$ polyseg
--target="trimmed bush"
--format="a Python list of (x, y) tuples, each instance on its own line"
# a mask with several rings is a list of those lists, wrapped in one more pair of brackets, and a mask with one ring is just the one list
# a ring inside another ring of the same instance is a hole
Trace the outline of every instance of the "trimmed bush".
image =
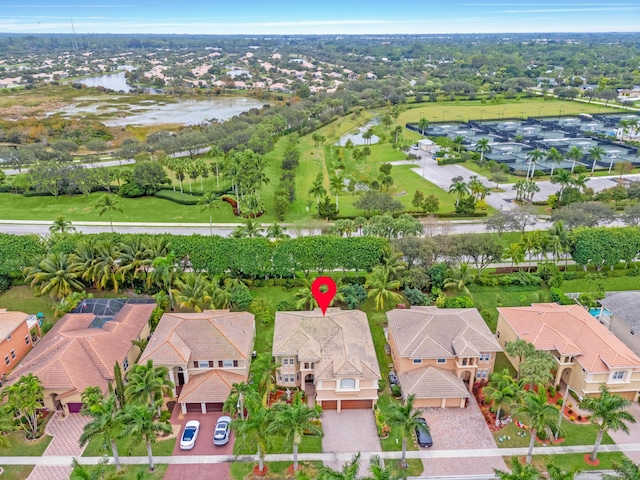
[(183, 205), (197, 205), (199, 199), (193, 195), (177, 192), (170, 190), (160, 190), (154, 194), (155, 197), (164, 199)]

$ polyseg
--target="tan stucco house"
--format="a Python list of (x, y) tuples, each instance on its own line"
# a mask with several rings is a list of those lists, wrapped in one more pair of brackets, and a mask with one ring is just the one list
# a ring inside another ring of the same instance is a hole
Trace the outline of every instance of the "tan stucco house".
[(277, 312), (274, 327), (273, 355), (280, 366), (277, 371), (276, 384), (282, 387), (293, 387), (302, 388), (310, 394), (315, 394), (315, 401), (326, 410), (359, 409), (372, 409), (378, 397), (378, 382), (381, 377), (371, 334), (365, 312), (357, 310), (342, 310), (338, 308), (329, 308), (324, 316), (318, 308), (312, 311)]
[(415, 407), (453, 407), (464, 408), (475, 381), (488, 378), (494, 367), (496, 353), (503, 350), (476, 309), (441, 309), (434, 306), (423, 307), (415, 305), (409, 309), (395, 309), (387, 312), (388, 324), (388, 339), (395, 368), (404, 399), (413, 394)]
[(132, 340), (145, 340), (149, 334), (148, 322), (156, 303), (133, 303), (139, 300), (113, 299), (86, 299), (71, 313), (61, 318), (54, 326), (34, 347), (24, 359), (8, 377), (8, 383), (14, 382), (24, 375), (31, 373), (39, 378), (44, 388), (44, 406), (48, 409), (64, 410), (65, 413), (78, 413), (82, 407), (81, 394), (88, 386), (99, 386), (105, 394), (109, 385), (113, 380), (115, 362), (119, 362), (124, 374), (132, 367), (140, 353), (140, 348), (132, 344)]
[(167, 367), (169, 371), (169, 378), (175, 385), (174, 394), (178, 399), (182, 412), (221, 412), (233, 384), (247, 381), (255, 335), (255, 326), (254, 315), (246, 312), (231, 312), (227, 310), (206, 310), (200, 313), (186, 313), (168, 312), (163, 315), (147, 346), (140, 359), (140, 364), (152, 360), (154, 365)]
[[(599, 387), (604, 384), (613, 392), (631, 400), (637, 401), (640, 388), (640, 358), (602, 324), (579, 305), (562, 306), (554, 303), (534, 304), (528, 307), (508, 307), (498, 308), (499, 315), (496, 334), (501, 345), (516, 339), (523, 339), (533, 344), (537, 350), (549, 351), (557, 360), (557, 368), (554, 374), (554, 385), (564, 383), (581, 398), (599, 395)], [(519, 359), (508, 357), (517, 369)]]

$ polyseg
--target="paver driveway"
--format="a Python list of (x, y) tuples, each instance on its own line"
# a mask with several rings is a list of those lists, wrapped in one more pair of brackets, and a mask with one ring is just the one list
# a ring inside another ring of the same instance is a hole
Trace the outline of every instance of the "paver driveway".
[[(472, 396), (466, 409), (448, 408), (444, 409), (436, 408), (423, 408), (423, 415), (429, 425), (434, 444), (430, 449), (439, 450), (496, 448), (496, 443), (486, 423), (475, 400)], [(474, 474), (492, 474), (494, 468), (505, 470), (506, 466), (501, 457), (475, 458), (471, 457), (463, 458), (459, 457), (448, 459), (424, 459), (424, 476), (438, 476)]]
[[(333, 411), (323, 411), (321, 418), (324, 435), (322, 441), (323, 452), (327, 453), (364, 452), (380, 452), (381, 448), (377, 433), (373, 411), (365, 409), (356, 409), (352, 410), (344, 410), (340, 413)], [(360, 475), (368, 475), (369, 459), (362, 457), (360, 464)], [(341, 469), (343, 464), (332, 462), (325, 462), (330, 468)]]
[[(633, 402), (628, 410), (634, 417), (636, 419), (636, 423), (627, 423), (629, 430), (629, 435), (620, 430), (616, 431), (609, 430), (608, 432), (609, 436), (613, 439), (616, 444), (635, 443), (640, 443), (640, 404)], [(627, 456), (636, 463), (640, 463), (640, 452), (627, 452), (626, 455)]]
[[(85, 424), (89, 422), (90, 418), (79, 414), (71, 414), (66, 417), (62, 417), (60, 412), (56, 412), (53, 417), (47, 424), (45, 428), (45, 433), (54, 437), (42, 456), (68, 456), (81, 457), (84, 447), (81, 448), (78, 441)], [(72, 470), (70, 465), (68, 466), (36, 466), (32, 471), (27, 480), (68, 480)]]
[[(182, 415), (179, 403), (175, 404), (170, 421), (172, 425), (179, 425), (178, 437), (173, 452), (173, 456), (210, 455), (232, 455), (235, 437), (232, 431), (228, 445), (222, 446), (213, 446), (213, 431), (218, 418), (224, 414), (217, 412), (211, 412), (206, 414), (191, 412)], [(192, 480), (207, 479), (226, 480), (231, 478), (229, 463), (213, 464), (169, 465), (166, 474), (166, 479), (177, 480)], [(193, 450), (180, 450), (180, 439), (185, 423), (190, 420), (198, 420), (200, 424), (200, 431)]]

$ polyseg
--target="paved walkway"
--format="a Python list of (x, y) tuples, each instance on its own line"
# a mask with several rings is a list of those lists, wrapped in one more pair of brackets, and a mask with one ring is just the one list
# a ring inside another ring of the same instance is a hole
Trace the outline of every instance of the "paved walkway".
[(47, 459), (50, 457), (57, 459), (67, 457), (80, 457), (85, 448), (79, 446), (78, 439), (83, 431), (84, 425), (88, 423), (89, 419), (83, 415), (77, 414), (72, 414), (63, 418), (60, 412), (56, 412), (45, 428), (45, 433), (53, 437), (49, 445), (41, 457), (43, 464), (36, 466), (32, 471), (27, 480), (65, 480), (69, 479), (72, 470), (71, 465), (71, 460), (67, 460), (66, 464), (61, 465), (57, 463), (47, 464)]

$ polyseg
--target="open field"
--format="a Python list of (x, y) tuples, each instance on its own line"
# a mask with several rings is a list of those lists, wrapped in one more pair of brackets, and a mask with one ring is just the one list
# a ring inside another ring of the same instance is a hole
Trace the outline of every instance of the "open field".
[(540, 97), (534, 97), (515, 100), (503, 100), (499, 103), (492, 103), (488, 100), (483, 104), (481, 100), (471, 101), (457, 101), (451, 102), (441, 101), (433, 103), (414, 104), (399, 116), (397, 123), (403, 126), (407, 123), (417, 123), (422, 116), (430, 122), (454, 122), (458, 121), (518, 118), (522, 119), (531, 116), (543, 116), (576, 115), (582, 113), (607, 113), (620, 112), (617, 108), (578, 102), (550, 99), (544, 100)]

